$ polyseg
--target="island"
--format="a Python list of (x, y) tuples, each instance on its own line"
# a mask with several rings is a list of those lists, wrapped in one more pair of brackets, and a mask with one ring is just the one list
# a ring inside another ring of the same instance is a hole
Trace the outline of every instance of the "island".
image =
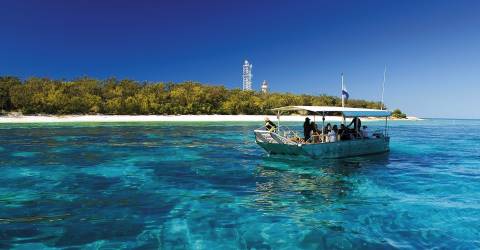
[[(273, 118), (275, 114), (270, 110), (275, 107), (294, 105), (340, 106), (342, 98), (323, 94), (319, 95), (313, 95), (285, 93), (266, 93), (236, 89), (228, 89), (221, 85), (213, 85), (190, 81), (177, 83), (169, 82), (141, 82), (128, 79), (119, 80), (115, 78), (101, 80), (85, 77), (67, 81), (63, 80), (44, 78), (30, 78), (23, 80), (14, 76), (2, 76), (0, 80), (0, 109), (2, 113), (0, 117), (0, 122), (14, 123), (19, 122), (98, 122), (161, 121), (262, 121), (267, 113)], [(347, 103), (349, 107), (378, 109), (382, 104), (377, 101), (371, 101), (356, 99), (350, 99)], [(300, 116), (286, 116), (286, 120), (299, 121), (304, 118)], [(395, 109), (393, 117), (399, 119), (408, 117), (398, 116)], [(327, 116), (327, 120), (335, 120)]]

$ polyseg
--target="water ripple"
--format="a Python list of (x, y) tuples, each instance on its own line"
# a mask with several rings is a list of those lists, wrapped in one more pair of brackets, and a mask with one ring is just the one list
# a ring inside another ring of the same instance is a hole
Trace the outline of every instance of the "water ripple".
[[(90, 124), (0, 125), (0, 227), (0, 248), (41, 248), (176, 249), (331, 249), (452, 248), (469, 249), (480, 248), (480, 150), (479, 121), (428, 120), (416, 122), (393, 122), (391, 129), (391, 152), (387, 154), (338, 160), (312, 160), (304, 158), (269, 157), (254, 143), (251, 131), (259, 124), (177, 124), (155, 123), (117, 124)], [(372, 122), (372, 129), (383, 124)]]

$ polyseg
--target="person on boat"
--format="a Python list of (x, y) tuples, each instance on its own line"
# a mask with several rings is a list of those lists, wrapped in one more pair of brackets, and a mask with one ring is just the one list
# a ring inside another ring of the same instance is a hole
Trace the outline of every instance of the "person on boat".
[(337, 140), (337, 133), (338, 129), (337, 125), (334, 125), (332, 129), (328, 132), (328, 142), (336, 142)]
[(340, 136), (340, 140), (349, 140), (351, 139), (351, 135), (349, 129), (343, 124), (341, 124), (339, 131), (338, 129), (338, 133)]
[(367, 126), (363, 126), (362, 129), (361, 133), (362, 131), (362, 137), (364, 138), (368, 138), (369, 136), (368, 129), (367, 131)]
[(268, 117), (265, 117), (265, 128), (270, 132), (275, 132), (277, 128), (277, 125), (271, 121)]
[(328, 124), (324, 127), (324, 131), (322, 131), (326, 134), (327, 134), (331, 131), (332, 127), (330, 123), (326, 123)]
[(304, 140), (307, 141), (309, 140), (312, 128), (311, 130), (311, 127), (310, 120), (307, 116), (305, 119), (304, 125), (303, 123), (304, 135)]
[(354, 117), (351, 122), (347, 127), (350, 128), (353, 123), (353, 127), (354, 135), (356, 136), (360, 135), (361, 121), (358, 117)]
[(312, 138), (314, 143), (318, 143), (320, 140), (321, 135), (320, 134), (318, 127), (315, 123), (316, 122), (311, 122), (311, 136)]

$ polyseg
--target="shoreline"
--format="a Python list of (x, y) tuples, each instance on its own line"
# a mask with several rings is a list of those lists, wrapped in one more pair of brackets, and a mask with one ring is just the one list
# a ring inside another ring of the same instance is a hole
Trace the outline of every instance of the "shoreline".
[[(102, 123), (115, 122), (263, 122), (265, 117), (269, 117), (273, 122), (277, 120), (275, 115), (190, 115), (61, 115), (22, 115), (18, 116), (10, 115), (0, 116), (0, 124), (13, 123), (67, 123), (90, 122), (98, 122)], [(303, 122), (306, 116), (292, 115), (288, 116), (281, 116), (280, 121), (291, 122)], [(330, 116), (326, 116), (324, 121), (338, 122), (342, 120), (342, 117)], [(405, 119), (399, 119), (389, 118), (389, 120), (410, 121), (417, 121), (422, 119), (410, 116)], [(366, 117), (361, 120), (368, 121), (375, 121), (384, 120), (384, 118)], [(316, 116), (316, 121), (321, 122), (321, 117)], [(313, 116), (309, 116), (312, 121), (313, 121)]]

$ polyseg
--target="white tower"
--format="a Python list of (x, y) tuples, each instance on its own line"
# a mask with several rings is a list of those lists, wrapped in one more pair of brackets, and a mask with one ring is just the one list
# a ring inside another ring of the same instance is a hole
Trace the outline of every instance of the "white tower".
[(261, 86), (261, 89), (262, 93), (266, 94), (267, 92), (268, 94), (268, 84), (266, 80), (264, 80)]
[(250, 64), (246, 59), (243, 66), (243, 90), (252, 90), (252, 64)]

